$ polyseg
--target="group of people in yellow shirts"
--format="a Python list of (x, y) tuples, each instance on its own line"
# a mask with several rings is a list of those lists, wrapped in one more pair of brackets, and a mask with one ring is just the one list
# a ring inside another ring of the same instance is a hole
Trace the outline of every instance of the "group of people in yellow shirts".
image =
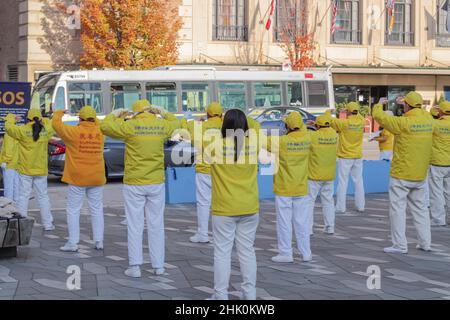
[[(63, 181), (69, 184), (67, 200), (67, 219), (69, 238), (61, 251), (74, 252), (78, 251), (80, 209), (86, 196), (92, 219), (93, 239), (97, 250), (103, 250), (103, 186), (106, 182), (103, 154), (104, 136), (125, 141), (125, 165), (123, 194), (127, 226), (129, 267), (124, 271), (127, 276), (140, 278), (143, 261), (143, 247), (142, 243), (145, 220), (148, 227), (148, 241), (151, 263), (156, 275), (164, 275), (165, 247), (164, 219), (165, 199), (164, 176), (164, 142), (176, 134), (183, 139), (190, 140), (197, 150), (196, 170), (197, 232), (190, 238), (190, 242), (205, 243), (210, 241), (208, 234), (209, 217), (212, 216), (212, 233), (214, 241), (214, 299), (227, 299), (231, 266), (231, 252), (235, 243), (242, 274), (242, 299), (256, 300), (256, 281), (257, 267), (254, 242), (259, 220), (258, 171), (258, 155), (263, 148), (275, 155), (274, 187), (277, 222), (278, 254), (271, 259), (279, 264), (293, 262), (292, 236), (294, 228), (298, 248), (305, 263), (312, 260), (310, 237), (313, 232), (313, 212), (316, 198), (320, 194), (326, 234), (335, 233), (335, 213), (346, 212), (346, 195), (349, 176), (355, 182), (355, 209), (361, 213), (365, 211), (362, 148), (365, 120), (359, 113), (359, 104), (352, 102), (347, 105), (347, 119), (336, 119), (328, 112), (315, 120), (316, 131), (307, 130), (300, 113), (292, 112), (284, 120), (288, 133), (283, 136), (265, 136), (258, 123), (236, 108), (225, 112), (219, 103), (213, 102), (207, 108), (207, 119), (190, 121), (176, 119), (174, 115), (150, 104), (147, 100), (140, 100), (133, 104), (131, 113), (122, 109), (116, 110), (99, 122), (94, 108), (87, 106), (81, 108), (77, 127), (62, 123), (64, 111), (55, 111), (51, 120), (43, 118), (38, 110), (31, 109), (28, 113), (28, 123), (22, 126), (15, 125), (16, 117), (10, 114), (5, 119), (6, 132), (2, 152), (5, 182), (5, 195), (17, 201), (21, 215), (27, 216), (28, 199), (34, 186), (41, 211), (41, 222), (46, 232), (54, 229), (47, 189), (47, 141), (56, 133), (67, 144)], [(389, 189), (392, 238), (393, 246), (384, 249), (388, 253), (407, 253), (407, 246), (405, 234), (406, 206), (410, 208), (419, 236), (419, 249), (430, 250), (430, 219), (424, 196), (427, 174), (429, 169), (431, 207), (436, 213), (436, 219), (445, 219), (445, 196), (447, 208), (450, 204), (450, 102), (441, 102), (438, 119), (433, 119), (422, 107), (423, 102), (419, 93), (413, 92), (405, 97), (406, 114), (402, 117), (394, 117), (385, 113), (381, 104), (373, 107), (373, 115), (383, 128), (395, 136), (394, 151)], [(333, 197), (337, 163), (339, 175), (335, 207)]]

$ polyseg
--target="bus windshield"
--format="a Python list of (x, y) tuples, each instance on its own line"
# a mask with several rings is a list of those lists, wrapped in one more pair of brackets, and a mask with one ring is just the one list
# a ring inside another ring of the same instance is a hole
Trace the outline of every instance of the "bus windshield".
[(59, 75), (52, 74), (54, 75), (47, 75), (40, 78), (36, 84), (33, 91), (31, 103), (31, 108), (38, 108), (46, 112), (49, 112), (51, 108), (53, 95), (57, 82)]

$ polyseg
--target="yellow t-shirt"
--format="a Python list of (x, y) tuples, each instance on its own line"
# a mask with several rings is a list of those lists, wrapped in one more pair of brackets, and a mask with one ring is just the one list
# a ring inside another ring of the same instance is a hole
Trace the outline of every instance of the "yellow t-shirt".
[(212, 214), (219, 216), (237, 216), (255, 214), (259, 213), (259, 199), (257, 178), (258, 168), (258, 156), (259, 150), (257, 134), (252, 134), (244, 139), (244, 143), (239, 157), (237, 163), (235, 160), (234, 139), (230, 138), (220, 139), (215, 142), (216, 151), (214, 159), (211, 165), (212, 189)]
[(362, 158), (362, 151), (363, 139), (365, 124), (365, 120), (363, 116), (359, 115), (351, 115), (346, 119), (339, 119), (333, 118), (331, 125), (339, 134), (339, 139), (337, 156), (341, 158), (350, 159), (358, 159)]
[(291, 197), (298, 196), (303, 196), (308, 194), (308, 166), (311, 144), (311, 138), (309, 132), (305, 130), (294, 131), (284, 136), (270, 138), (268, 145), (268, 150), (276, 155), (276, 160), (274, 179), (274, 193), (279, 196)]
[(317, 181), (331, 181), (335, 179), (336, 173), (336, 164), (337, 150), (338, 136), (336, 132), (333, 128), (322, 128), (317, 131), (310, 132), (311, 138), (311, 152), (309, 160), (309, 179)]
[(450, 116), (445, 116), (438, 120), (433, 120), (433, 135), (432, 154), (430, 163), (433, 165), (442, 166), (450, 166)]
[(393, 151), (394, 145), (394, 135), (387, 130), (385, 129), (383, 129), (380, 135), (381, 136), (374, 139), (379, 142), (379, 147), (380, 151)]

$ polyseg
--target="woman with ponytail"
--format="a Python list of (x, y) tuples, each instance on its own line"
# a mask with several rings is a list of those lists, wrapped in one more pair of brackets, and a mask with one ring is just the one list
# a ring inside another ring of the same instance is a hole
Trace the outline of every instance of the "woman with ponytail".
[(54, 230), (53, 219), (50, 209), (50, 203), (47, 191), (48, 159), (48, 142), (52, 137), (54, 133), (51, 123), (48, 119), (43, 119), (39, 109), (29, 109), (27, 116), (28, 123), (20, 126), (16, 125), (16, 116), (9, 113), (5, 119), (5, 125), (6, 133), (14, 139), (18, 141), (19, 147), (19, 157), (17, 166), (17, 170), (19, 174), (19, 186), (20, 192), (18, 205), (21, 215), (25, 217), (28, 215), (28, 206), (29, 198), (33, 188), (34, 188), (37, 195), (37, 199), (40, 207), (41, 221), (45, 231), (49, 231)]
[(259, 145), (258, 140), (258, 133), (253, 128), (257, 127), (254, 123), (250, 122), (241, 110), (235, 109), (226, 112), (220, 136), (216, 138), (215, 153), (214, 160), (211, 165), (212, 191), (212, 220), (214, 244), (214, 288), (215, 292), (212, 299), (221, 300), (227, 300), (231, 266), (231, 253), (235, 242), (243, 281), (241, 288), (243, 300), (256, 300), (256, 277), (257, 269), (254, 245), (255, 235), (259, 220), (259, 202), (257, 178)]

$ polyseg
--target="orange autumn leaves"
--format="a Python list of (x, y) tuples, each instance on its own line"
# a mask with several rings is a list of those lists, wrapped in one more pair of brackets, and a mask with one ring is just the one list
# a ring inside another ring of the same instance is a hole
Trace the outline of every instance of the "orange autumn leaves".
[(177, 60), (178, 52), (177, 36), (181, 25), (181, 19), (178, 13), (179, 0), (81, 0), (81, 40), (83, 47), (83, 51), (80, 61), (82, 67), (87, 69), (98, 68), (149, 69), (157, 66), (175, 64)]

